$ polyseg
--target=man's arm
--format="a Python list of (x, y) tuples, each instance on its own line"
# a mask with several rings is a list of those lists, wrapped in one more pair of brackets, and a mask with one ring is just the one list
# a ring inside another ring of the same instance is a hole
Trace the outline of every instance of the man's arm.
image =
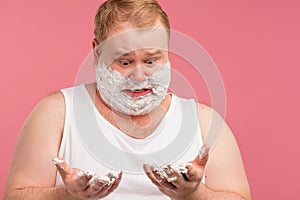
[(4, 200), (20, 200), (18, 199), (27, 200), (37, 200), (35, 199), (51, 200), (55, 199), (56, 200), (78, 200), (78, 199), (70, 195), (66, 188), (63, 186), (57, 186), (55, 187), (48, 187), (50, 188), (42, 187), (32, 187), (12, 188), (8, 190), (7, 190), (5, 195)]
[[(215, 140), (216, 144), (209, 153), (209, 148), (208, 144), (204, 144), (199, 151), (199, 155), (185, 167), (189, 170), (185, 178), (176, 171), (171, 169), (167, 177), (173, 177), (173, 181), (162, 179), (155, 169), (153, 169), (148, 165), (144, 165), (145, 172), (154, 185), (156, 185), (161, 192), (168, 196), (173, 200), (246, 200), (250, 200), (251, 196), (249, 187), (242, 160), (239, 149), (233, 134), (220, 115), (211, 108), (205, 105), (199, 104), (199, 119), (203, 138), (210, 137), (212, 136), (207, 134), (215, 134), (219, 135), (218, 141)], [(210, 127), (215, 127), (217, 126), (221, 127), (215, 133), (211, 133)], [(205, 184), (201, 183), (204, 177), (205, 175)], [(204, 143), (208, 142), (204, 140)], [(214, 141), (210, 141), (211, 144)]]
[(51, 162), (53, 157), (57, 156), (61, 140), (64, 122), (65, 109), (64, 96), (60, 93), (56, 93), (45, 98), (35, 107), (26, 120), (22, 128), (16, 145), (9, 176), (7, 180), (7, 185), (5, 199), (9, 200), (14, 199), (59, 199), (62, 197), (67, 197), (68, 193), (64, 187), (54, 187), (56, 176), (56, 167)]
[[(60, 162), (52, 164), (52, 158), (57, 157), (61, 141), (64, 124), (65, 108), (64, 96), (60, 93), (49, 96), (42, 100), (35, 108), (29, 116), (23, 126), (16, 146), (10, 173), (7, 182), (5, 200), (23, 199), (27, 200), (35, 199), (52, 200), (97, 199), (106, 197), (118, 187), (123, 173), (119, 173), (118, 177), (109, 183), (104, 182), (87, 173), (82, 173), (85, 169), (72, 168), (61, 159), (57, 158)], [(65, 184), (60, 186), (55, 186), (56, 175), (57, 169)]]
[(221, 130), (219, 138), (216, 144), (210, 152), (208, 161), (205, 168), (205, 185), (200, 185), (198, 192), (198, 198), (190, 198), (193, 199), (199, 199), (203, 200), (208, 199), (251, 199), (251, 195), (242, 159), (237, 142), (236, 141), (233, 134), (230, 129), (226, 123), (218, 113), (211, 108), (203, 104), (199, 104), (198, 108), (199, 112), (199, 117), (203, 138), (206, 138), (207, 134), (213, 134), (209, 133), (210, 127), (212, 127), (220, 122), (224, 124)]
[(240, 195), (242, 194), (235, 193), (231, 191), (216, 191), (209, 188), (203, 184), (199, 184), (199, 189), (194, 193), (189, 196), (184, 197), (183, 199), (178, 198), (173, 198), (172, 200), (195, 200), (247, 200), (252, 199), (249, 197), (245, 197)]

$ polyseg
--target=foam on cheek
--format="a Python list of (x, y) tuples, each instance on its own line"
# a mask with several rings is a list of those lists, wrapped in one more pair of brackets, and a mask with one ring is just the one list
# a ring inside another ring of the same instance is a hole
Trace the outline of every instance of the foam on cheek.
[(170, 82), (170, 66), (166, 66), (164, 67), (160, 67), (159, 70), (152, 74), (153, 75), (149, 77), (149, 80), (153, 85), (157, 85), (157, 87), (153, 87), (152, 90), (152, 92), (156, 95), (162, 95), (168, 87)]

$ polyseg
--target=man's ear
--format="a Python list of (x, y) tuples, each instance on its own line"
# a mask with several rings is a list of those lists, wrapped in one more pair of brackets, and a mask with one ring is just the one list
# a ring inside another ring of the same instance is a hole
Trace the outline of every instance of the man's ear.
[(95, 37), (92, 42), (93, 51), (94, 59), (94, 63), (93, 63), (95, 67), (97, 64), (98, 64), (100, 56), (100, 52), (98, 44), (98, 42)]

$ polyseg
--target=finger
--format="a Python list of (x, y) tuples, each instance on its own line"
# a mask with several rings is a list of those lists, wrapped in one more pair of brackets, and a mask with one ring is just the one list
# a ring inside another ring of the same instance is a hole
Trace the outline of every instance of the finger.
[(85, 190), (89, 190), (92, 193), (99, 193), (102, 189), (103, 187), (107, 185), (107, 183), (99, 180), (99, 178), (93, 177), (89, 182), (89, 187)]
[(103, 195), (105, 196), (112, 192), (112, 191), (116, 189), (120, 182), (122, 176), (122, 172), (117, 173), (115, 172), (110, 172), (105, 177), (98, 179), (101, 180), (99, 181), (104, 183), (104, 185), (98, 193), (98, 195), (103, 196)]
[(157, 186), (157, 187), (161, 187), (160, 186), (156, 178), (153, 173), (148, 164), (144, 164), (143, 167), (146, 174), (153, 184)]
[(172, 184), (172, 181), (174, 181), (178, 178), (176, 177), (169, 177), (165, 171), (161, 168), (158, 170), (153, 170), (152, 172), (159, 185), (163, 187), (168, 190), (172, 191), (173, 190), (177, 188)]
[(189, 165), (188, 167), (187, 165), (188, 171), (188, 173), (187, 173), (189, 181), (192, 182), (200, 182), (202, 180), (204, 173), (204, 169), (205, 168), (194, 165)]
[(97, 194), (97, 196), (102, 197), (107, 196), (109, 194), (109, 190), (112, 186), (113, 184), (104, 183), (104, 185), (101, 189)]
[(196, 157), (194, 161), (192, 161), (192, 163), (197, 165), (200, 166), (205, 167), (206, 164), (208, 160), (210, 147), (208, 146), (210, 145), (205, 144), (200, 148), (198, 156)]
[[(169, 189), (167, 189), (160, 185), (151, 169), (149, 165), (145, 164), (143, 166), (145, 172), (147, 176), (154, 185), (158, 187), (157, 188), (163, 193), (166, 194), (170, 193)], [(173, 193), (173, 190), (172, 191)]]
[[(91, 180), (95, 179), (96, 177), (95, 178), (95, 173), (89, 171), (83, 170), (78, 169), (80, 170), (76, 172), (77, 176), (77, 185), (79, 188), (79, 190), (83, 191), (87, 189), (90, 185)], [(78, 170), (77, 168), (76, 170)]]
[(114, 191), (118, 186), (122, 178), (122, 171), (121, 173), (120, 171), (119, 176), (112, 185), (108, 191), (110, 193)]
[(62, 158), (61, 158), (56, 157), (52, 159), (52, 163), (56, 165), (57, 169), (62, 177), (65, 177), (67, 173), (68, 174), (69, 173), (71, 168), (68, 165)]
[(185, 184), (186, 184), (187, 181), (183, 178), (183, 174), (182, 174), (178, 172), (177, 171), (176, 169), (171, 166), (169, 168), (171, 173), (167, 173), (169, 178), (169, 180), (168, 181), (172, 183), (174, 186), (178, 188)]

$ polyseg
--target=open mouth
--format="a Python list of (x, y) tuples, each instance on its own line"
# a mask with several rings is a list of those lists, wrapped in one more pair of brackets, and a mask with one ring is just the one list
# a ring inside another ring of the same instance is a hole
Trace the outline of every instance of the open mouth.
[(150, 93), (152, 93), (152, 89), (150, 88), (144, 88), (140, 89), (133, 89), (135, 90), (129, 89), (123, 90), (123, 92), (129, 96), (133, 97), (137, 97), (144, 96)]

